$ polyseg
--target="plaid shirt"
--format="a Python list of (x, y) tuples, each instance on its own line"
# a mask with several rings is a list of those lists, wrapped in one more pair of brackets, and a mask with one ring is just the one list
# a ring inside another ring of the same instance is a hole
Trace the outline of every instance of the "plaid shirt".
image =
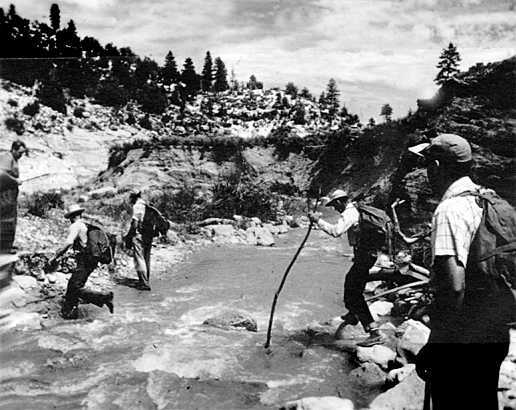
[(478, 190), (480, 187), (472, 182), (469, 177), (462, 177), (451, 184), (443, 196), (441, 201), (434, 213), (432, 221), (432, 264), (436, 256), (456, 256), (459, 262), (465, 267), (467, 262), (469, 250), (475, 234), (480, 224), (482, 215), (482, 208), (478, 206), (475, 196), (456, 196), (465, 192)]

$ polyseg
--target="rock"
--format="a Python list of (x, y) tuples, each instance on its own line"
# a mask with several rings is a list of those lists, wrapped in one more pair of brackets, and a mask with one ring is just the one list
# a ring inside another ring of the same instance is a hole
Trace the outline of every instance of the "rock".
[(31, 329), (41, 329), (40, 317), (38, 313), (32, 312), (26, 312), (14, 311), (7, 316), (1, 319), (1, 324), (3, 329), (10, 328), (19, 328), (24, 330)]
[(336, 397), (328, 396), (323, 397), (310, 397), (304, 398), (297, 400), (288, 402), (279, 409), (281, 410), (354, 410), (354, 406), (351, 400)]
[(364, 291), (367, 293), (374, 293), (377, 288), (382, 285), (383, 282), (381, 281), (371, 281), (366, 284), (365, 289)]
[(179, 243), (180, 241), (179, 234), (171, 229), (170, 228), (167, 232), (167, 242), (172, 245), (175, 245)]
[(410, 319), (399, 326), (405, 328), (403, 333), (399, 340), (397, 347), (398, 353), (409, 360), (413, 360), (423, 346), (427, 343), (430, 333), (430, 329), (421, 322)]
[(270, 231), (265, 228), (259, 227), (251, 227), (246, 230), (246, 241), (248, 244), (262, 246), (272, 246), (276, 243)]
[(203, 323), (204, 325), (216, 327), (228, 330), (232, 328), (239, 328), (254, 332), (257, 332), (257, 323), (255, 319), (240, 312), (232, 311), (221, 312), (219, 315), (206, 319)]
[[(252, 217), (250, 220), (251, 224), (255, 224), (254, 225), (255, 226), (260, 226), (262, 225), (262, 221), (257, 217)], [(252, 226), (254, 226), (252, 225), (250, 225)]]
[(394, 361), (396, 357), (396, 353), (389, 348), (385, 346), (381, 345), (377, 345), (370, 347), (357, 347), (357, 359), (361, 362), (372, 362), (377, 364), (381, 366), (382, 368), (387, 369), (390, 363)]
[(265, 223), (267, 224), (263, 224), (263, 228), (268, 230), (272, 235), (276, 235), (278, 234), (278, 230), (275, 225), (274, 225), (270, 223)]
[(285, 234), (289, 232), (289, 227), (286, 223), (282, 223), (282, 224), (276, 226), (278, 234)]
[(377, 364), (369, 362), (361, 364), (361, 366), (351, 371), (349, 375), (351, 380), (355, 383), (362, 386), (372, 387), (378, 387), (383, 386), (386, 380), (386, 374)]
[(1, 290), (0, 295), (0, 309), (4, 309), (9, 307), (14, 303), (22, 303), (22, 301), (27, 299), (28, 295), (18, 286), (16, 284), (12, 284), (7, 287)]
[(114, 187), (103, 187), (89, 192), (89, 194), (90, 198), (95, 199), (103, 198), (107, 198), (115, 196), (118, 190)]
[(57, 280), (55, 275), (53, 274), (47, 274), (46, 277), (49, 283), (52, 284), (56, 283), (56, 279)]
[(21, 289), (26, 290), (32, 289), (38, 287), (37, 279), (31, 276), (25, 275), (14, 275), (12, 279)]
[(304, 228), (308, 227), (310, 222), (308, 218), (308, 217), (303, 215), (303, 216), (298, 217), (296, 220), (296, 225), (299, 227)]
[(397, 384), (404, 380), (405, 379), (411, 374), (415, 371), (415, 364), (408, 364), (400, 368), (394, 369), (389, 372), (387, 376), (387, 381), (388, 381), (393, 384)]
[(386, 301), (382, 301), (378, 300), (369, 305), (369, 309), (375, 321), (378, 320), (379, 315), (380, 316), (386, 316), (391, 314), (392, 309), (394, 305), (393, 303)]
[(376, 397), (369, 405), (369, 410), (420, 410), (423, 408), (424, 394), (424, 382), (419, 378), (415, 372), (413, 372), (399, 384)]
[(498, 385), (499, 389), (509, 390), (512, 388), (516, 388), (516, 362), (508, 361), (510, 360), (505, 360), (502, 364), (500, 370), (500, 376)]

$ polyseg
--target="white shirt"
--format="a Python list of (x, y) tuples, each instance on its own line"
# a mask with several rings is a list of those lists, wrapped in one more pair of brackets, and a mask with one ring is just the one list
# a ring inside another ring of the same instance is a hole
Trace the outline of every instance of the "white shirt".
[(358, 227), (360, 215), (354, 203), (350, 201), (335, 224), (331, 224), (319, 218), (318, 224), (319, 228), (328, 234), (334, 237), (339, 237), (346, 232), (348, 232), (348, 240), (351, 246), (356, 246), (357, 233), (356, 230)]

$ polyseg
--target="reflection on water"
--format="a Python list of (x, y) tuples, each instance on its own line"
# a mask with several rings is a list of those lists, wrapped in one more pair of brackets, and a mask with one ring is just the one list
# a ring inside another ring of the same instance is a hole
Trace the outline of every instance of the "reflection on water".
[[(348, 267), (349, 259), (337, 255), (336, 242), (324, 239), (316, 233), (294, 267), (279, 299), (272, 341), (272, 352), (267, 355), (263, 346), (273, 294), (303, 232), (298, 232), (274, 248), (215, 248), (203, 249), (186, 263), (155, 274), (152, 292), (139, 292), (133, 288), (121, 286), (116, 288), (117, 310), (112, 316), (99, 309), (89, 308), (90, 321), (59, 322), (42, 330), (19, 332), (3, 335), (0, 356), (2, 367), (0, 374), (0, 409), (86, 408), (91, 409), (183, 409), (196, 408), (227, 409), (251, 409), (274, 408), (285, 401), (311, 395), (337, 395), (353, 398), (354, 393), (345, 381), (350, 366), (342, 354), (317, 345), (307, 346), (288, 337), (289, 331), (302, 329), (314, 321), (323, 321), (342, 313), (341, 297), (343, 273)], [(235, 330), (229, 331), (203, 326), (204, 320), (226, 309), (249, 313), (258, 323), (258, 333)]]

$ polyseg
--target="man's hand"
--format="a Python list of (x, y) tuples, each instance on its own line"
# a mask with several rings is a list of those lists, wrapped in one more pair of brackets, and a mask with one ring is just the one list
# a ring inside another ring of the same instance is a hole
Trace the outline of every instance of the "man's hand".
[(322, 214), (321, 212), (311, 211), (308, 213), (308, 217), (312, 223), (317, 223), (319, 220)]

